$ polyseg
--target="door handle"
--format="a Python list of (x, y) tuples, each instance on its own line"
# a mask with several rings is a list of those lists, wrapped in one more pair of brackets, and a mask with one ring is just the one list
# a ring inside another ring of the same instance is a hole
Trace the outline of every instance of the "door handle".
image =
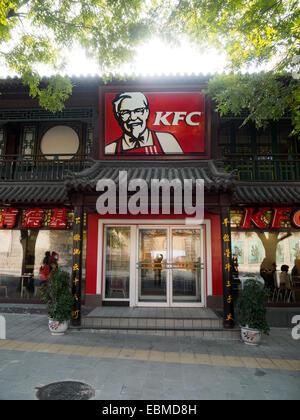
[(172, 262), (165, 262), (158, 266), (157, 263), (151, 262), (136, 262), (137, 268), (146, 269), (171, 269), (169, 270), (176, 269), (204, 269), (204, 264), (200, 262), (184, 262), (180, 263)]

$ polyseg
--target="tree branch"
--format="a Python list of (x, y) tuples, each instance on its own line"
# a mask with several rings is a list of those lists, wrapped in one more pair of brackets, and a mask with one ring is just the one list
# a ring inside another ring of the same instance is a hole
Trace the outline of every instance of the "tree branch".
[(285, 232), (287, 233), (279, 239), (277, 240), (277, 244), (278, 243), (283, 240), (293, 235), (292, 234), (289, 230), (289, 232)]
[(8, 12), (6, 18), (7, 16), (7, 20), (8, 19), (15, 17), (22, 17), (27, 16), (27, 13), (18, 13), (13, 10), (15, 9), (10, 9)]
[(264, 232), (256, 232), (256, 233), (258, 237), (261, 241), (263, 245), (267, 242), (267, 239)]

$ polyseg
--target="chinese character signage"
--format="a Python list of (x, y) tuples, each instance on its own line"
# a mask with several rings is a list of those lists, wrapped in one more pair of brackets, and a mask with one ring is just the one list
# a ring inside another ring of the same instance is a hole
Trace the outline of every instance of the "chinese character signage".
[(104, 126), (100, 131), (104, 135), (103, 143), (102, 156), (106, 157), (111, 156), (122, 158), (132, 158), (137, 157), (150, 158), (174, 156), (180, 158), (186, 155), (207, 157), (207, 148), (205, 140), (205, 96), (200, 92), (156, 92), (140, 90), (112, 92), (104, 90), (100, 100), (105, 112), (105, 116), (102, 122)]
[(81, 284), (82, 250), (82, 245), (83, 225), (84, 223), (82, 210), (79, 208), (75, 208), (74, 216), (73, 231), (73, 254), (72, 277), (72, 288), (73, 302), (72, 321), (73, 325), (80, 325), (81, 319)]
[(230, 220), (229, 211), (225, 211), (223, 210), (221, 214), (221, 229), (222, 249), (223, 257), (222, 255), (223, 273), (223, 296), (224, 300), (223, 313), (223, 324), (225, 328), (232, 328), (234, 325), (234, 314), (232, 288), (232, 266), (231, 245), (231, 241)]
[(55, 208), (54, 210), (53, 208), (51, 219), (49, 225), (50, 228), (66, 228), (67, 226), (67, 214), (69, 210), (65, 208), (59, 209), (61, 208)]
[(40, 228), (44, 211), (43, 209), (34, 208), (34, 209), (25, 210), (25, 213), (23, 227), (34, 228)]
[(17, 228), (38, 228), (61, 229), (67, 229), (72, 227), (73, 221), (73, 211), (69, 209), (65, 208), (44, 209), (38, 208), (30, 208), (23, 210), (10, 207), (4, 209), (0, 209), (0, 228), (8, 229)]
[(3, 209), (1, 213), (0, 214), (0, 228), (11, 228), (15, 227), (16, 223), (16, 219), (18, 214), (18, 210), (13, 208), (9, 208), (7, 209)]

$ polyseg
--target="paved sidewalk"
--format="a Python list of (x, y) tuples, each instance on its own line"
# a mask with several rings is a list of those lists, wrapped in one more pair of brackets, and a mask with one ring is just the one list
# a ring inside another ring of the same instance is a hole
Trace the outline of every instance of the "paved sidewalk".
[(291, 329), (272, 328), (270, 336), (265, 336), (261, 345), (257, 347), (250, 347), (238, 341), (199, 339), (191, 337), (167, 337), (143, 335), (115, 334), (90, 330), (70, 330), (63, 336), (52, 336), (48, 330), (46, 314), (27, 314), (3, 313), (7, 324), (6, 340), (0, 340), (0, 400), (36, 400), (36, 388), (55, 382), (68, 380), (81, 381), (91, 386), (95, 391), (94, 400), (201, 400), (205, 399), (226, 400), (239, 399), (277, 400), (300, 399), (300, 340), (294, 340), (291, 335)]

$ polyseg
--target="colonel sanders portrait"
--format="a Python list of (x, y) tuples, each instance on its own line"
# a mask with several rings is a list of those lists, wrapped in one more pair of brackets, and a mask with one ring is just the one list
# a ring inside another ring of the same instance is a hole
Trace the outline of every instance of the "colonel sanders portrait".
[(173, 134), (166, 132), (150, 130), (147, 126), (147, 122), (150, 114), (148, 98), (141, 92), (124, 92), (116, 96), (112, 102), (114, 115), (123, 132), (121, 137), (112, 142), (105, 147), (105, 154), (144, 154), (148, 155), (167, 154), (181, 154), (184, 152)]

